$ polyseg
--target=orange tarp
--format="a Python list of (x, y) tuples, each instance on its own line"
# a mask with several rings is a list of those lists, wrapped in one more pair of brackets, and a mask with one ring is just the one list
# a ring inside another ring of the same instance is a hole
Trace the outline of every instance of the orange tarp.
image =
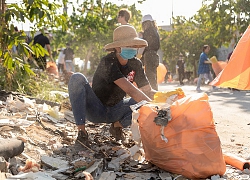
[(241, 90), (250, 90), (250, 25), (239, 41), (234, 51), (231, 56), (230, 60), (227, 65), (210, 84), (211, 85), (222, 87), (228, 87), (235, 88)]

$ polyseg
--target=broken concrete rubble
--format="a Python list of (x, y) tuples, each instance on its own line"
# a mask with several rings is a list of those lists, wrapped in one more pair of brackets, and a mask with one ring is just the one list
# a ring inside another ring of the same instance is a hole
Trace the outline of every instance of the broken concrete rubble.
[[(82, 146), (76, 145), (74, 141), (77, 135), (77, 129), (74, 123), (74, 119), (73, 114), (70, 108), (53, 108), (48, 104), (38, 104), (34, 101), (26, 99), (22, 101), (22, 96), (18, 94), (18, 98), (14, 95), (9, 99), (9, 103), (4, 103), (0, 113), (0, 137), (5, 139), (12, 138), (20, 139), (24, 144), (24, 151), (20, 154), (10, 159), (15, 159), (11, 167), (19, 170), (17, 176), (10, 170), (12, 178), (7, 172), (4, 176), (5, 179), (22, 178), (39, 179), (64, 179), (71, 180), (89, 177), (97, 180), (114, 179), (120, 180), (153, 179), (177, 179), (179, 180), (187, 178), (164, 171), (145, 160), (143, 149), (136, 143), (132, 140), (132, 136), (130, 128), (125, 129), (128, 139), (126, 144), (117, 143), (108, 133), (109, 125), (103, 124), (93, 124), (88, 122), (86, 125), (92, 145), (90, 150)], [(20, 166), (24, 168), (27, 162), (33, 162), (29, 172), (24, 172), (20, 171)], [(232, 177), (236, 170), (228, 166), (231, 170)], [(245, 174), (242, 172), (238, 172), (239, 177)], [(230, 177), (228, 173), (223, 179)], [(31, 168), (35, 166), (40, 168)], [(56, 107), (64, 107), (60, 105)], [(0, 174), (0, 177), (4, 175)]]
[(24, 151), (24, 142), (23, 142), (20, 140), (13, 138), (9, 139), (0, 139), (0, 156), (4, 157), (7, 161), (10, 157), (11, 158), (20, 154)]

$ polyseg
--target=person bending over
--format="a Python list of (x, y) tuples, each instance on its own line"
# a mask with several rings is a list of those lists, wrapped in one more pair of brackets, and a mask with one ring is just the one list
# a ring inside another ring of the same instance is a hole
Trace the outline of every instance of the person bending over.
[[(105, 45), (104, 49), (111, 52), (102, 58), (94, 74), (93, 78), (92, 87), (90, 85), (86, 77), (80, 73), (74, 73), (70, 78), (68, 86), (69, 96), (72, 107), (72, 109), (78, 129), (78, 135), (77, 140), (88, 146), (88, 134), (85, 129), (86, 120), (95, 123), (112, 123), (109, 132), (114, 136), (117, 141), (125, 139), (122, 128), (125, 128), (131, 125), (132, 115), (132, 111), (129, 106), (132, 105), (143, 100), (151, 101), (156, 91), (152, 89), (146, 76), (140, 60), (136, 58), (137, 48), (146, 47), (148, 42), (138, 37), (135, 28), (129, 25), (121, 25), (114, 30), (113, 35), (113, 42)], [(131, 97), (125, 98), (127, 94)], [(135, 82), (136, 86), (132, 84)]]

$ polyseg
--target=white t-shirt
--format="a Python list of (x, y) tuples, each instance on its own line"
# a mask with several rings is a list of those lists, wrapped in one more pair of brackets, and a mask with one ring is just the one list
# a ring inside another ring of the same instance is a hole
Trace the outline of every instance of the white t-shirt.
[(63, 64), (64, 63), (64, 59), (65, 55), (63, 52), (63, 51), (64, 50), (60, 51), (58, 58), (58, 62), (59, 64)]

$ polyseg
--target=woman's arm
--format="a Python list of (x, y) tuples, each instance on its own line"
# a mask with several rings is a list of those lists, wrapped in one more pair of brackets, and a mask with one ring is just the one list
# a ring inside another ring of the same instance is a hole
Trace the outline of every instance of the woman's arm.
[(148, 96), (141, 90), (136, 87), (130, 82), (125, 78), (120, 78), (113, 82), (118, 86), (131, 97), (136, 101), (139, 102), (143, 100), (150, 101), (152, 101), (150, 97)]

